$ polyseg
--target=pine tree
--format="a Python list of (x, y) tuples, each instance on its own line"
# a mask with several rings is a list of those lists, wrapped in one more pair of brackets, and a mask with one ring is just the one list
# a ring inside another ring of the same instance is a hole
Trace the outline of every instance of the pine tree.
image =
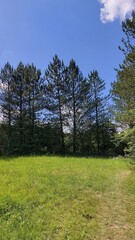
[[(122, 41), (124, 45), (123, 48), (121, 46), (120, 49), (124, 54), (124, 60), (122, 64), (120, 65), (120, 69), (117, 69), (117, 81), (115, 81), (112, 85), (112, 90), (113, 98), (115, 105), (115, 112), (116, 120), (120, 125), (121, 128), (125, 133), (126, 138), (122, 136), (122, 139), (129, 139), (126, 134), (129, 132), (129, 136), (132, 136), (131, 132), (134, 134), (134, 129), (133, 131), (129, 131), (128, 132), (128, 128), (133, 129), (135, 126), (135, 12), (132, 13), (132, 17), (131, 19), (127, 19), (122, 23), (122, 27), (124, 34), (125, 32), (126, 39), (123, 38)], [(130, 143), (130, 149), (132, 149), (131, 146), (132, 140)], [(127, 129), (126, 131), (125, 131), (126, 127)]]
[(38, 71), (35, 66), (32, 64), (30, 65), (26, 65), (24, 71), (24, 76), (26, 84), (25, 91), (25, 101), (26, 107), (25, 112), (26, 110), (25, 119), (25, 128), (27, 128), (27, 139), (29, 148), (28, 151), (31, 152), (31, 153), (36, 151), (36, 145), (37, 147), (36, 140), (37, 140), (36, 137), (35, 129), (36, 123), (38, 119), (38, 115), (37, 115), (40, 110), (42, 110), (42, 106), (40, 105), (41, 101), (40, 82), (41, 78), (40, 80), (41, 73), (39, 69)]
[(13, 88), (14, 110), (15, 111), (14, 118), (14, 122), (13, 126), (15, 130), (16, 142), (15, 148), (15, 152), (22, 154), (26, 154), (33, 153), (36, 151), (35, 123), (37, 119), (36, 115), (40, 108), (39, 99), (40, 92), (39, 88), (39, 84), (40, 76), (41, 75), (40, 70), (36, 70), (36, 68), (33, 64), (31, 65), (27, 65), (25, 66), (21, 61), (15, 70), (13, 76), (14, 81)]
[(133, 19), (126, 19), (126, 21), (122, 23), (123, 32), (124, 32), (126, 36), (126, 41), (123, 37), (122, 41), (124, 44), (124, 48), (119, 48), (123, 51), (125, 58), (123, 62), (120, 66), (120, 69), (117, 69), (117, 81), (112, 84), (112, 89), (113, 99), (115, 103), (116, 111), (116, 120), (121, 123), (122, 127), (124, 126), (128, 126), (132, 128), (135, 124), (135, 72), (135, 47), (134, 43), (135, 37), (135, 14), (133, 11), (132, 18)]
[[(64, 62), (59, 59), (57, 55), (56, 54), (53, 58), (52, 62), (48, 65), (48, 67), (45, 72), (44, 83), (45, 103), (45, 107), (47, 111), (48, 109), (48, 116), (52, 115), (51, 116), (51, 120), (58, 128), (60, 132), (61, 140), (61, 148), (60, 150), (63, 154), (65, 151), (64, 132), (64, 126), (65, 108), (64, 110), (65, 104), (65, 82), (66, 70), (64, 64)], [(47, 117), (47, 112), (46, 115)]]
[(7, 143), (6, 152), (7, 154), (11, 154), (12, 148), (12, 126), (14, 119), (15, 111), (14, 107), (13, 90), (13, 80), (14, 82), (13, 76), (14, 70), (12, 66), (9, 63), (5, 64), (5, 65), (3, 69), (1, 69), (0, 78), (1, 83), (0, 86), (1, 86), (0, 93), (0, 97), (1, 115), (1, 120), (3, 120), (5, 128), (6, 128), (5, 130), (7, 137)]
[(66, 100), (66, 110), (68, 114), (68, 126), (67, 126), (72, 134), (73, 155), (74, 154), (76, 154), (77, 150), (77, 137), (83, 125), (85, 113), (86, 109), (85, 109), (87, 90), (88, 90), (87, 85), (86, 78), (85, 80), (79, 68), (74, 60), (72, 59), (69, 64), (69, 65), (67, 69), (67, 74), (66, 85), (67, 89)]
[[(99, 76), (98, 72), (94, 70), (95, 71), (90, 72), (89, 76), (88, 74), (89, 92), (87, 97), (88, 99), (88, 111), (87, 115), (88, 119), (88, 124), (90, 124), (90, 126), (92, 133), (91, 142), (93, 142), (95, 141), (96, 145), (96, 152), (98, 155), (101, 154), (101, 150), (100, 147), (101, 143), (100, 143), (102, 138), (101, 135), (101, 127), (104, 121), (105, 117), (105, 100), (107, 100), (107, 97), (103, 96), (103, 92), (105, 89), (105, 82)], [(94, 131), (95, 132), (95, 136), (94, 133)], [(95, 131), (94, 130), (95, 128)], [(95, 137), (95, 140), (94, 139)]]

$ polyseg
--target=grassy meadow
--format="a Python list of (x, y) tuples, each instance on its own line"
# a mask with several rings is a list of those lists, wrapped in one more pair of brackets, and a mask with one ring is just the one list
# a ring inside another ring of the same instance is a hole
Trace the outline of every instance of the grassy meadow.
[(128, 240), (135, 239), (135, 170), (125, 161), (121, 159), (99, 159), (60, 157), (18, 157), (20, 158), (0, 159), (0, 240), (90, 240), (94, 239), (101, 240), (113, 239), (116, 240)]

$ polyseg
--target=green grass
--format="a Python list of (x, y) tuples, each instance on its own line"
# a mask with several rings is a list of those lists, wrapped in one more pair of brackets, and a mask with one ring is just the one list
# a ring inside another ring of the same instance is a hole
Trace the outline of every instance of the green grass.
[(90, 240), (96, 239), (101, 240), (111, 239), (118, 240), (125, 240), (135, 239), (135, 171), (129, 168), (129, 166), (123, 159), (99, 159), (79, 158), (45, 157), (21, 157), (19, 158), (5, 159), (0, 159), (0, 240)]

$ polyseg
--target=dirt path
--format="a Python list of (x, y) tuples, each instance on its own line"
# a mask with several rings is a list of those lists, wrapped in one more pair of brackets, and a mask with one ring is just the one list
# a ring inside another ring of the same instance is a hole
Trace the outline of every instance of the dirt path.
[(126, 181), (127, 181), (129, 176), (130, 176), (131, 172), (130, 170), (124, 170), (119, 173), (119, 174), (115, 176), (114, 181), (108, 192), (103, 195), (101, 201), (101, 213), (100, 218), (103, 218), (99, 221), (101, 221), (101, 230), (99, 240), (135, 240), (135, 222), (128, 222), (129, 214), (133, 214), (131, 209), (130, 213), (127, 208), (135, 199), (131, 199), (131, 196), (128, 196), (126, 190), (123, 186)]

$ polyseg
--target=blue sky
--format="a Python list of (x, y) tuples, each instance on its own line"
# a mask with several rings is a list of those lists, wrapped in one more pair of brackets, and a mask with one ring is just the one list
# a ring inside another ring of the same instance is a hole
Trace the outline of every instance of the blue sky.
[(94, 69), (98, 71), (101, 78), (105, 80), (107, 89), (108, 91), (110, 87), (110, 83), (116, 79), (116, 73), (114, 70), (122, 61), (123, 57), (122, 53), (118, 50), (118, 45), (120, 45), (123, 34), (121, 27), (121, 20), (122, 20), (131, 13), (131, 10), (135, 9), (135, 4), (134, 0), (126, 0), (46, 0), (0, 0), (0, 66), (3, 67), (8, 60), (14, 67), (21, 61), (26, 64), (29, 63), (33, 63), (44, 72), (48, 64), (52, 59), (52, 58), (56, 53), (67, 65), (71, 58), (75, 59), (81, 70), (85, 76), (92, 70)]

